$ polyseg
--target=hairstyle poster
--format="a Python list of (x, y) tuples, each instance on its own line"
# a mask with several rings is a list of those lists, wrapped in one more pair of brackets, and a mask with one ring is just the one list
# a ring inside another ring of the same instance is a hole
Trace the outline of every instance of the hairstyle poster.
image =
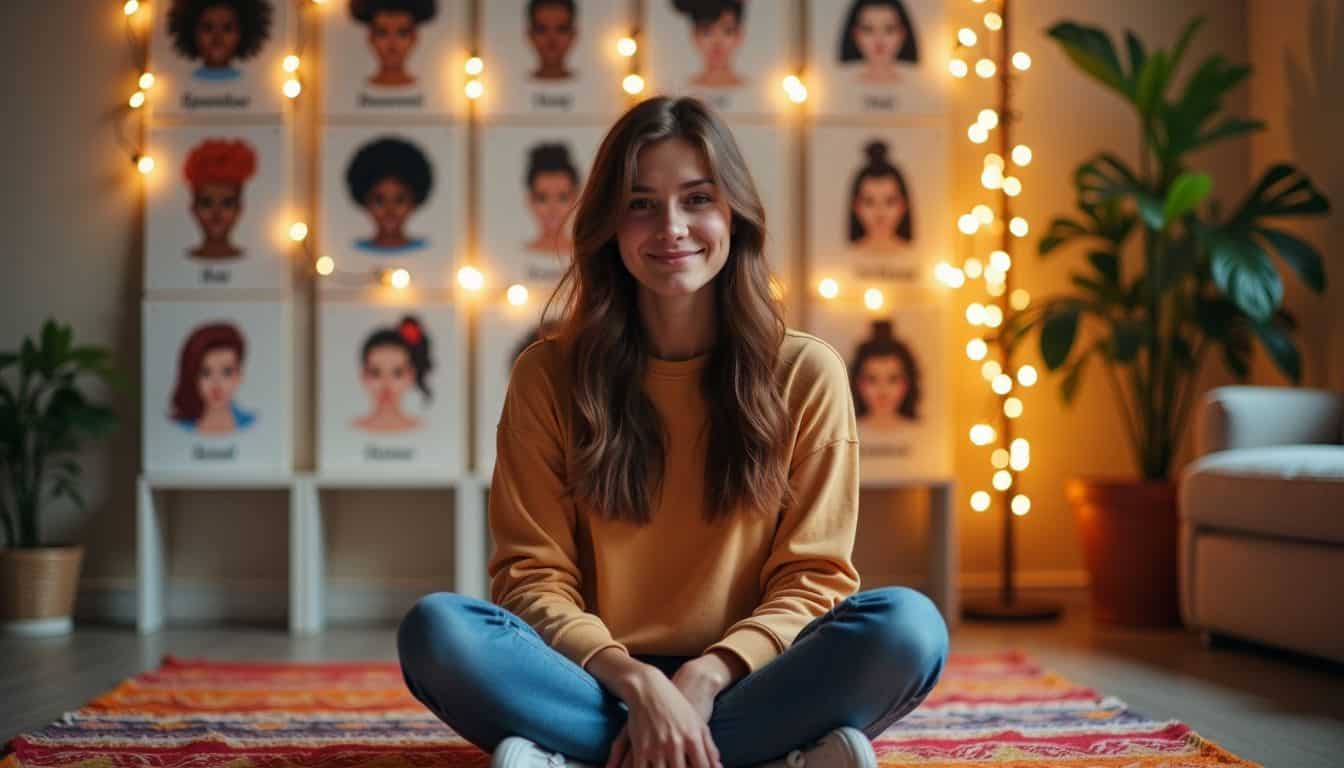
[(629, 69), (629, 60), (616, 53), (616, 42), (629, 32), (630, 20), (624, 0), (492, 0), (481, 4), (481, 54), (485, 68), (480, 78), (485, 89), (477, 105), (486, 116), (575, 115), (614, 117), (624, 110), (627, 98), (621, 84)]
[(794, 220), (795, 156), (792, 130), (785, 126), (765, 124), (733, 123), (729, 127), (745, 159), (766, 213), (767, 242), (765, 248), (772, 273), (787, 292), (795, 274), (794, 266), (797, 256), (796, 239), (790, 235)]
[(496, 433), (513, 365), (519, 354), (528, 346), (556, 327), (554, 307), (551, 320), (544, 326), (539, 322), (544, 302), (544, 298), (517, 307), (500, 301), (481, 305), (478, 323), (479, 342), (477, 359), (475, 467), (478, 474), (488, 477), (493, 470), (496, 452)]
[(156, 172), (147, 178), (146, 247), (145, 290), (152, 291), (204, 289), (223, 294), (233, 290), (288, 295), (291, 277), (289, 255), (294, 245), (286, 235), (292, 213), (287, 192), (290, 155), (286, 131), (281, 124), (252, 126), (231, 125), (152, 128), (149, 134), (149, 152), (157, 161)]
[(812, 318), (813, 332), (833, 345), (847, 361), (860, 441), (861, 476), (864, 483), (943, 476), (951, 472), (951, 423), (946, 405), (947, 379), (943, 357), (944, 343), (941, 307), (933, 303), (903, 305), (877, 314), (859, 306), (828, 302), (813, 305)]
[(324, 473), (359, 473), (382, 476), (440, 478), (460, 474), (464, 468), (467, 387), (465, 350), (454, 305), (442, 303), (385, 303), (325, 301), (319, 307), (319, 470)]
[(143, 305), (143, 462), (147, 471), (183, 471), (221, 473), (288, 473), (292, 468), (291, 455), (292, 407), (290, 304), (284, 302), (146, 301)]
[(283, 57), (291, 52), (292, 0), (157, 0), (151, 4), (150, 67), (156, 78), (147, 103), (156, 116), (233, 115), (281, 115), (287, 101), (281, 89), (288, 76), (282, 69)]
[(944, 130), (935, 126), (852, 126), (818, 125), (811, 128), (809, 157), (810, 171), (810, 285), (827, 276), (839, 281), (842, 293), (860, 294), (866, 285), (933, 288), (933, 267), (946, 256), (955, 231), (955, 217), (951, 215), (947, 181), (949, 163)]
[[(453, 125), (396, 127), (329, 125), (323, 128), (321, 200), (321, 252), (333, 258), (338, 272), (370, 272), (399, 267), (409, 270), (414, 285), (432, 291), (446, 291), (452, 288), (452, 267), (464, 230), (463, 186), (466, 176), (460, 127)], [(338, 281), (323, 281), (324, 286), (340, 285)]]
[(813, 114), (840, 115), (933, 114), (944, 110), (950, 31), (941, 0), (814, 0), (808, 3), (811, 54), (808, 69), (816, 83), (809, 83), (808, 108)]
[(481, 260), (488, 266), (487, 285), (497, 294), (513, 283), (552, 287), (572, 260), (572, 218), (582, 188), (606, 129), (600, 126), (521, 126), (486, 124), (482, 126), (482, 172), (478, 174), (481, 205)]
[(468, 20), (466, 0), (335, 0), (320, 6), (325, 40), (323, 99), (327, 116), (392, 115), (457, 115), (464, 112), (464, 65), (467, 59)]
[(773, 115), (789, 104), (780, 86), (781, 79), (791, 72), (790, 56), (794, 46), (792, 15), (779, 9), (777, 0), (644, 0), (644, 17), (647, 30), (647, 78), (651, 93), (697, 96), (726, 115)]

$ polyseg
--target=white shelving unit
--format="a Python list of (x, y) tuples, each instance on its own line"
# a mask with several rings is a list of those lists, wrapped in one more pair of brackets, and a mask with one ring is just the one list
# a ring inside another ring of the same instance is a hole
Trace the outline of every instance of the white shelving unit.
[(863, 482), (861, 490), (888, 490), (912, 488), (928, 488), (930, 492), (931, 537), (929, 542), (930, 562), (929, 591), (931, 597), (938, 606), (949, 628), (956, 626), (960, 619), (959, 586), (957, 576), (959, 567), (957, 519), (955, 513), (956, 481), (952, 476), (911, 477), (889, 482)]

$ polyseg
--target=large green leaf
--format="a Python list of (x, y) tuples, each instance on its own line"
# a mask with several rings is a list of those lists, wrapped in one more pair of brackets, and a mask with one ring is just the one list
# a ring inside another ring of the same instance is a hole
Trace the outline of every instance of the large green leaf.
[(1049, 369), (1056, 370), (1067, 360), (1076, 338), (1082, 307), (1081, 302), (1063, 301), (1050, 307), (1045, 315), (1040, 336), (1040, 348), (1043, 359)]
[(1148, 326), (1143, 320), (1123, 319), (1112, 322), (1112, 342), (1110, 349), (1112, 358), (1119, 362), (1130, 362), (1134, 360), (1148, 333)]
[(1068, 368), (1060, 384), (1061, 398), (1065, 405), (1070, 405), (1075, 399), (1085, 367), (1091, 355), (1082, 353)]
[(1077, 238), (1089, 235), (1089, 230), (1075, 220), (1065, 217), (1057, 217), (1050, 222), (1046, 232), (1042, 237), (1038, 245), (1038, 253), (1043, 256), (1047, 255), (1059, 247)]
[(1049, 28), (1047, 34), (1059, 42), (1069, 57), (1084, 71), (1128, 99), (1133, 100), (1133, 85), (1125, 76), (1110, 37), (1100, 28), (1080, 25), (1073, 22), (1060, 22)]
[(1274, 249), (1297, 273), (1305, 285), (1318, 293), (1324, 290), (1326, 282), (1321, 256), (1312, 245), (1301, 239), (1284, 231), (1263, 227), (1253, 230), (1264, 238)]
[(1114, 252), (1102, 251), (1092, 251), (1088, 253), (1089, 261), (1102, 278), (1104, 283), (1119, 286), (1120, 279), (1119, 266), (1119, 258)]
[(1163, 215), (1165, 222), (1170, 222), (1186, 215), (1208, 196), (1212, 187), (1212, 179), (1207, 173), (1187, 171), (1181, 173), (1170, 185), (1163, 208)]
[(1271, 358), (1279, 369), (1295, 384), (1301, 384), (1301, 363), (1299, 351), (1287, 332), (1273, 321), (1252, 323), (1252, 328)]
[(1266, 321), (1282, 303), (1283, 287), (1280, 276), (1261, 247), (1251, 239), (1234, 232), (1223, 231), (1214, 234), (1210, 241), (1211, 272), (1215, 285), (1253, 320)]
[(1246, 229), (1260, 225), (1259, 219), (1278, 216), (1293, 216), (1322, 215), (1330, 211), (1329, 200), (1315, 188), (1308, 177), (1291, 164), (1277, 164), (1268, 169), (1248, 195), (1232, 218), (1231, 226)]
[(1222, 139), (1231, 138), (1247, 133), (1264, 129), (1265, 123), (1259, 120), (1237, 118), (1233, 117), (1226, 120), (1202, 134), (1195, 141), (1195, 145), (1201, 147)]
[(1135, 200), (1141, 217), (1150, 228), (1158, 231), (1163, 225), (1163, 201), (1146, 188), (1136, 174), (1118, 157), (1109, 153), (1102, 153), (1092, 160), (1082, 164), (1075, 170), (1075, 183), (1078, 189), (1080, 206), (1096, 206), (1121, 197), (1128, 197)]

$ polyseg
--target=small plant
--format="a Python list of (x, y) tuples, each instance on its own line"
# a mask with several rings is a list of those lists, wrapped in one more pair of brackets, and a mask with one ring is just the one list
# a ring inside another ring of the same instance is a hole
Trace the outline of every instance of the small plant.
[(1247, 377), (1253, 340), (1258, 339), (1278, 368), (1295, 383), (1300, 382), (1300, 354), (1290, 334), (1296, 323), (1282, 305), (1284, 283), (1270, 254), (1276, 254), (1315, 293), (1324, 290), (1325, 277), (1319, 253), (1308, 243), (1273, 225), (1282, 218), (1324, 215), (1330, 202), (1293, 165), (1277, 164), (1268, 169), (1230, 216), (1221, 216), (1218, 205), (1208, 199), (1214, 183), (1210, 176), (1189, 166), (1190, 153), (1214, 143), (1264, 128), (1260, 121), (1221, 114), (1223, 97), (1251, 73), (1248, 67), (1233, 65), (1214, 54), (1199, 64), (1174, 99), (1166, 96), (1190, 42), (1203, 20), (1197, 18), (1187, 26), (1173, 49), (1148, 52), (1132, 32), (1126, 31), (1127, 69), (1105, 31), (1071, 22), (1057, 23), (1047, 31), (1079, 68), (1133, 105), (1141, 131), (1138, 170), (1111, 152), (1101, 152), (1074, 171), (1079, 216), (1055, 218), (1037, 245), (1042, 258), (1075, 243), (1085, 270), (1072, 273), (1073, 295), (1050, 297), (1009, 319), (1004, 330), (1010, 348), (1038, 329), (1041, 354), (1048, 369), (1064, 371), (1060, 391), (1065, 404), (1071, 403), (1087, 363), (1098, 358), (1124, 414), (1128, 439), (1144, 480), (1167, 480), (1195, 398), (1196, 375), (1209, 352), (1219, 350), (1225, 365), (1240, 379)]
[(116, 416), (108, 407), (88, 401), (75, 384), (80, 375), (91, 375), (117, 387), (122, 383), (110, 364), (110, 351), (98, 346), (73, 347), (72, 329), (48, 319), (42, 328), (39, 344), (25, 337), (18, 352), (0, 352), (0, 472), (0, 517), (7, 546), (15, 548), (35, 548), (41, 546), (40, 515), (47, 500), (68, 496), (83, 512), (86, 506), (80, 490), (80, 467), (74, 456), (86, 438), (97, 438), (109, 433), (117, 424)]

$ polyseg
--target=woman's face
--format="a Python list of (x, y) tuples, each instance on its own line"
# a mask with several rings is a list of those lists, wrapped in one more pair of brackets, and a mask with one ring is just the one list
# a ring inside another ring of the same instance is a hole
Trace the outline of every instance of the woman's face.
[(861, 181), (853, 208), (866, 237), (883, 239), (895, 236), (897, 226), (906, 212), (906, 202), (900, 192), (899, 185), (894, 177), (888, 176), (868, 177)]
[(536, 50), (541, 69), (563, 68), (565, 59), (573, 44), (576, 35), (572, 15), (567, 7), (560, 4), (545, 4), (537, 7), (533, 12), (528, 31), (529, 40)]
[(226, 240), (239, 217), (241, 210), (241, 184), (227, 182), (206, 182), (194, 187), (191, 210), (206, 238), (210, 240)]
[(645, 146), (637, 153), (634, 184), (617, 230), (617, 241), (623, 263), (640, 284), (641, 290), (668, 297), (693, 294), (708, 285), (724, 266), (730, 249), (731, 211), (726, 196), (716, 183), (702, 150), (681, 137), (670, 137)]
[(203, 357), (198, 373), (198, 392), (207, 410), (225, 407), (233, 398), (241, 382), (242, 374), (242, 367), (236, 351), (231, 348), (221, 347), (208, 350)]
[(692, 35), (693, 43), (700, 52), (706, 69), (726, 69), (731, 67), (732, 59), (742, 40), (741, 27), (737, 15), (730, 11), (724, 11), (717, 20), (707, 24), (693, 26)]
[(889, 416), (897, 414), (899, 406), (906, 396), (909, 389), (907, 373), (899, 357), (892, 355), (869, 356), (860, 367), (857, 385), (858, 393), (871, 414)]
[(574, 202), (575, 194), (575, 185), (568, 173), (563, 171), (549, 171), (539, 173), (534, 177), (529, 194), (529, 208), (539, 224), (543, 234), (547, 236), (554, 236), (559, 233), (564, 223), (565, 217)]
[(385, 10), (375, 13), (369, 26), (369, 42), (383, 69), (392, 70), (403, 69), (410, 52), (418, 39), (418, 28), (410, 12), (402, 10)]
[(855, 25), (851, 32), (856, 46), (865, 60), (871, 64), (888, 64), (894, 61), (904, 42), (907, 33), (895, 8), (888, 5), (869, 5), (859, 11)]
[(381, 344), (370, 349), (366, 356), (361, 376), (361, 383), (375, 407), (390, 407), (399, 403), (403, 395), (413, 383), (413, 372), (407, 351), (401, 346), (394, 344)]
[(414, 197), (410, 187), (395, 177), (389, 176), (380, 180), (371, 187), (365, 198), (364, 205), (374, 220), (379, 234), (386, 236), (400, 236), (409, 215), (415, 206)]
[(227, 67), (238, 47), (241, 35), (240, 24), (236, 11), (229, 5), (221, 3), (207, 7), (198, 17), (194, 32), (195, 46), (200, 53), (204, 64), (209, 67)]

